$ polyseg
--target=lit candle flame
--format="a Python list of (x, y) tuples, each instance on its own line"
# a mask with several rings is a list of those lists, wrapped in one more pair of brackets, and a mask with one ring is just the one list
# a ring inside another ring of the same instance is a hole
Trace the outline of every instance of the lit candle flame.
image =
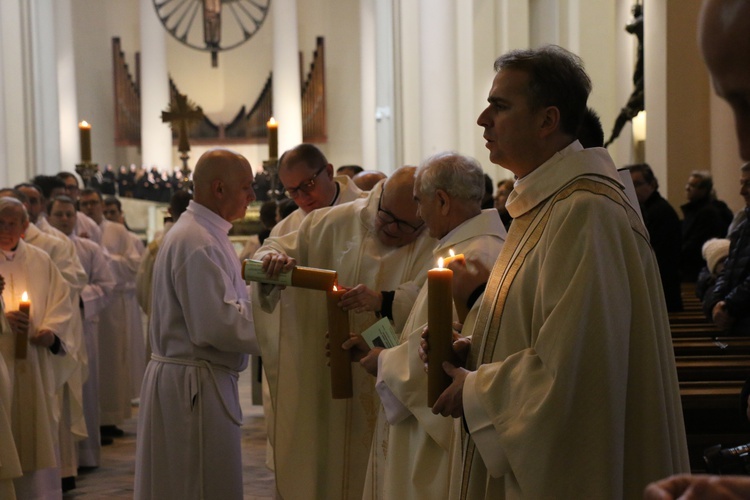
[(451, 249), (450, 248), (449, 253), (450, 257), (454, 257), (455, 256), (455, 252)]
[(21, 301), (24, 302), (28, 302), (28, 293), (25, 291), (24, 291), (21, 297)]
[(277, 126), (277, 122), (274, 117), (271, 117), (267, 123), (268, 126), (271, 127)]
[(444, 266), (443, 267), (444, 260), (441, 256), (438, 260), (438, 267), (442, 269)]
[(81, 128), (91, 128), (91, 125), (87, 122), (85, 120), (81, 122), (80, 121), (79, 126)]
[(338, 290), (336, 285), (333, 285), (333, 290), (334, 292)]

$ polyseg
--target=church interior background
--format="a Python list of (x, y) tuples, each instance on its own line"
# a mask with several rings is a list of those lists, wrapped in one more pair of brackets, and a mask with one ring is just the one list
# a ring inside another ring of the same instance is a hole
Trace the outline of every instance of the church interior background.
[[(230, 123), (242, 106), (249, 107), (257, 100), (271, 72), (274, 76), (272, 109), (279, 124), (279, 152), (303, 141), (298, 96), (319, 37), (325, 39), (325, 136), (315, 142), (334, 165), (355, 164), (389, 173), (403, 164), (416, 164), (433, 153), (451, 149), (476, 157), (496, 182), (511, 174), (490, 163), (476, 118), (484, 107), (493, 75), (493, 60), (506, 50), (556, 43), (580, 55), (594, 83), (589, 105), (601, 116), (606, 136), (634, 88), (632, 78), (637, 52), (637, 39), (623, 28), (632, 21), (633, 3), (644, 3), (645, 132), (635, 132), (629, 122), (608, 150), (619, 167), (645, 158), (660, 180), (661, 192), (677, 208), (684, 200), (684, 184), (691, 170), (711, 170), (717, 192), (735, 211), (743, 205), (736, 189), (740, 165), (731, 113), (726, 105), (713, 95), (708, 75), (697, 48), (696, 27), (700, 1), (667, 0), (397, 0), (259, 0), (253, 3), (264, 7), (260, 25), (250, 39), (232, 50), (221, 50), (213, 67), (210, 53), (188, 47), (171, 36), (160, 22), (154, 0), (1, 0), (0, 5), (0, 186), (10, 186), (38, 175), (74, 169), (81, 157), (78, 123), (84, 119), (92, 125), (92, 161), (103, 167), (134, 164), (171, 170), (181, 162), (168, 125), (161, 122), (160, 113), (169, 106), (169, 79), (216, 124)], [(140, 145), (117, 145), (112, 38), (119, 38), (122, 52), (131, 72), (137, 67), (140, 86)], [(222, 40), (229, 40), (240, 31), (231, 9), (242, 7), (243, 1), (155, 0), (159, 4), (222, 4)], [(245, 155), (257, 171), (269, 156), (266, 140), (237, 140), (225, 144)], [(192, 146), (188, 165), (192, 168), (203, 150), (221, 144), (203, 141)], [(149, 223), (143, 210), (128, 221), (138, 229)], [(191, 28), (203, 36), (200, 17)]]

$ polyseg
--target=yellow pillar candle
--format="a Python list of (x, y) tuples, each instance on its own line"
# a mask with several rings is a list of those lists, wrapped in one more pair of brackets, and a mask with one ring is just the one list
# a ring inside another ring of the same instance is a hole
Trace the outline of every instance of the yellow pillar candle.
[(429, 340), (428, 387), (428, 406), (432, 407), (437, 399), (453, 380), (446, 374), (442, 366), (444, 361), (454, 361), (452, 346), (452, 313), (453, 309), (452, 288), (453, 271), (443, 267), (443, 260), (441, 257), (438, 261), (438, 267), (428, 271), (428, 318)]
[(273, 160), (278, 158), (278, 124), (272, 116), (267, 123), (268, 134), (269, 154), (269, 158)]
[[(16, 337), (15, 352), (15, 359), (26, 359), (27, 355), (28, 339), (28, 331), (18, 332)], [(30, 316), (30, 303), (27, 292), (23, 292), (22, 297), (19, 303), (19, 311), (23, 312)]]
[(337, 275), (336, 271), (330, 270), (297, 266), (289, 272), (281, 272), (275, 281), (268, 278), (262, 268), (262, 262), (257, 260), (247, 259), (242, 262), (242, 274), (245, 281), (253, 281), (278, 285), (298, 287), (326, 291), (331, 290), (336, 282)]
[(464, 254), (457, 254), (457, 256), (451, 248), (449, 251), (450, 256), (445, 258), (443, 263), (444, 267), (448, 267), (449, 264), (454, 261), (460, 261), (465, 263), (465, 259)]
[(332, 399), (342, 399), (351, 398), (353, 394), (352, 384), (351, 353), (345, 350), (340, 347), (349, 337), (349, 319), (348, 312), (337, 306), (346, 290), (339, 290), (334, 286), (327, 294), (328, 330), (330, 357), (331, 383)]
[(90, 163), (92, 158), (91, 151), (91, 125), (85, 121), (79, 123), (81, 158), (81, 163)]

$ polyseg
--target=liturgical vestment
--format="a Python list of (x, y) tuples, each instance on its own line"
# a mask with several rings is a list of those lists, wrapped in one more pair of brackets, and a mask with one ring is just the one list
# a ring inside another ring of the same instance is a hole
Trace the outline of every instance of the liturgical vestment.
[(583, 149), (576, 140), (518, 182), (506, 205), (514, 219), (507, 241), (494, 268), (473, 324), (468, 320), (463, 333), (473, 337), (467, 376), (463, 392), (464, 415), (471, 437), (466, 439), (461, 496), (467, 498), (640, 498), (648, 482), (689, 470), (681, 403), (668, 320), (656, 262), (644, 226), (624, 194), (611, 159), (604, 148)]
[[(278, 367), (278, 346), (276, 342), (271, 342), (273, 338), (280, 339), (279, 332), (286, 328), (286, 324), (292, 316), (296, 306), (298, 291), (292, 288), (285, 290), (284, 295), (277, 307), (270, 311), (264, 311), (260, 304), (261, 299), (258, 295), (258, 288), (252, 286), (252, 294), (253, 312), (256, 330), (264, 332), (266, 341), (263, 351), (263, 403), (268, 439), (268, 443), (266, 465), (273, 470), (273, 459), (272, 444), (274, 437), (274, 427), (273, 404), (269, 392), (269, 382), (275, 385), (277, 378), (276, 368)], [(337, 206), (351, 201), (366, 195), (346, 176), (338, 176), (334, 178), (338, 186), (338, 193), (331, 206)], [(269, 237), (278, 237), (297, 230), (308, 213), (298, 208), (272, 228)], [(261, 247), (260, 256), (266, 251)]]
[[(259, 329), (258, 334), (264, 359), (266, 344), (278, 345), (277, 381), (269, 380), (275, 415), (275, 438), (274, 443), (276, 484), (279, 495), (286, 500), (311, 498), (346, 499), (361, 498), (373, 429), (379, 404), (372, 378), (355, 366), (353, 372), (353, 399), (335, 400), (331, 398), (330, 375), (325, 352), (327, 321), (325, 292), (298, 289), (295, 306), (278, 339)], [(365, 197), (343, 205), (316, 210), (306, 216), (298, 231), (278, 238), (269, 237), (257, 257), (268, 251), (284, 253), (296, 259), (299, 265), (337, 270), (340, 285), (350, 287), (361, 283), (374, 290), (396, 290), (396, 299), (412, 305), (429, 268), (435, 241), (424, 232), (413, 243), (397, 248), (384, 246), (377, 238), (374, 225), (382, 183)], [(377, 321), (374, 313), (350, 313), (350, 330), (358, 334)], [(407, 289), (400, 289), (401, 284), (407, 284)]]
[[(363, 498), (398, 499), (430, 499), (444, 498), (449, 488), (451, 468), (454, 425), (451, 420), (433, 414), (427, 403), (427, 375), (418, 354), (422, 331), (427, 324), (428, 312), (427, 282), (422, 288), (401, 334), (400, 346), (382, 351), (379, 356), (377, 389), (383, 404), (378, 415)], [(433, 252), (433, 262), (435, 266), (439, 257), (447, 257), (451, 249), (457, 254), (463, 254), (467, 258), (477, 260), (490, 270), (494, 265), (507, 233), (495, 208), (484, 211), (458, 226), (440, 240)]]
[(238, 392), (238, 373), (247, 367), (247, 353), (258, 353), (246, 284), (241, 276), (239, 261), (227, 235), (232, 223), (192, 200), (188, 208), (165, 236), (154, 265), (152, 311), (150, 330), (152, 358), (147, 367), (141, 393), (137, 440), (135, 490), (135, 499), (177, 498), (182, 499), (241, 499), (243, 495), (240, 425), (243, 421)]

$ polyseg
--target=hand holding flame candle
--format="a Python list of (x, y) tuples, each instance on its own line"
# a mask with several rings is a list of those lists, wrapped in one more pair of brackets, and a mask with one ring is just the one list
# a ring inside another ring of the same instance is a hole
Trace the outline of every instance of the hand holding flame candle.
[[(26, 359), (27, 355), (28, 339), (28, 330), (18, 333), (16, 338), (15, 355), (15, 359)], [(22, 297), (19, 303), (19, 311), (23, 312), (30, 316), (30, 303), (27, 292), (23, 292)]]
[(342, 399), (351, 398), (353, 394), (352, 384), (351, 353), (340, 347), (349, 337), (349, 316), (347, 312), (340, 308), (338, 304), (346, 290), (340, 290), (334, 285), (333, 290), (327, 291), (328, 330), (330, 353), (331, 385), (332, 399)]
[(272, 116), (267, 123), (268, 134), (269, 140), (268, 139), (269, 149), (269, 158), (273, 160), (278, 158), (278, 124)]
[(79, 123), (80, 142), (81, 154), (81, 163), (91, 163), (91, 125), (85, 121)]
[(452, 286), (453, 271), (443, 268), (443, 260), (441, 257), (438, 261), (438, 267), (428, 271), (428, 318), (429, 340), (428, 389), (428, 406), (432, 407), (437, 399), (452, 381), (450, 376), (446, 374), (442, 366), (444, 361), (454, 361), (452, 346), (452, 327), (453, 309)]

